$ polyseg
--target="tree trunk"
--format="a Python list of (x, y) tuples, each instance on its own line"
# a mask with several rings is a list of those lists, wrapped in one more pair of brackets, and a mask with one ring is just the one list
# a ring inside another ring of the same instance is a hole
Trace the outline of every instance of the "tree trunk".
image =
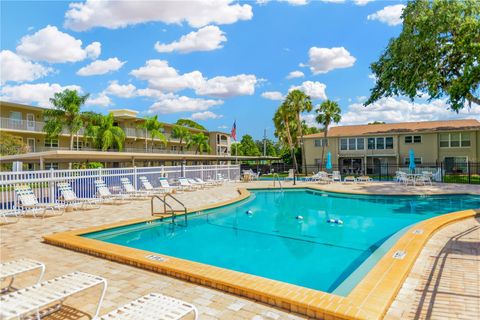
[(480, 99), (474, 96), (470, 93), (468, 93), (466, 97), (469, 101), (477, 104), (480, 105)]
[(179, 142), (180, 146), (179, 147), (178, 154), (182, 153), (180, 152), (183, 151), (182, 144), (182, 142), (183, 138), (180, 138)]
[(322, 141), (322, 153), (321, 164), (321, 168), (319, 169), (323, 169), (324, 160), (325, 150), (325, 144), (327, 137), (328, 127), (327, 125), (324, 129), (324, 141)]
[(73, 150), (74, 134), (72, 132), (70, 135), (70, 150)]
[(293, 141), (291, 136), (288, 119), (285, 118), (285, 122), (287, 133), (287, 138), (290, 149), (291, 155), (295, 169), (295, 172), (298, 173), (298, 166), (296, 157), (294, 149)]

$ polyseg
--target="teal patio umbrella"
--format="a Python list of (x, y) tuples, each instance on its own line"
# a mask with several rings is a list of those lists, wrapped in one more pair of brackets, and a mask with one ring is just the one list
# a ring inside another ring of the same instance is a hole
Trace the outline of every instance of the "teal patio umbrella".
[(327, 155), (326, 169), (329, 170), (333, 169), (332, 168), (331, 156), (331, 152), (328, 152)]
[(410, 149), (409, 152), (409, 168), (411, 172), (414, 172), (416, 168), (415, 161), (414, 153), (413, 149)]

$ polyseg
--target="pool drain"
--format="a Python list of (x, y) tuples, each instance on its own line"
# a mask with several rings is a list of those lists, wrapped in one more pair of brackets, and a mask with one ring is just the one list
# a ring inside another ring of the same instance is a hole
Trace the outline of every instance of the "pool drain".
[(406, 252), (404, 251), (399, 250), (395, 252), (392, 257), (395, 259), (399, 259), (400, 260), (404, 259), (405, 255), (406, 257)]
[(155, 255), (147, 255), (146, 258), (152, 260), (159, 262), (165, 262), (169, 259), (167, 259), (161, 256)]

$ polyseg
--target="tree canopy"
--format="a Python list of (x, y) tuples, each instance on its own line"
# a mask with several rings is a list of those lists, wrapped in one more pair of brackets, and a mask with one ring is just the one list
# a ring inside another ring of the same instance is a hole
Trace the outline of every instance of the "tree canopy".
[(243, 135), (240, 143), (240, 147), (242, 151), (242, 155), (249, 156), (259, 156), (261, 155), (260, 150), (259, 150), (257, 145), (253, 139), (251, 135), (245, 134), (247, 135)]
[(206, 128), (198, 123), (192, 120), (188, 119), (178, 119), (176, 123), (174, 124), (178, 125), (191, 128), (202, 130), (206, 130)]
[(28, 146), (24, 143), (22, 138), (18, 136), (16, 136), (9, 134), (0, 131), (0, 155), (13, 155), (25, 153), (29, 151), (29, 150)]
[(466, 102), (480, 104), (479, 86), (480, 82), (480, 1), (476, 0), (453, 1), (447, 0), (415, 0), (409, 2), (403, 12), (403, 30), (397, 38), (391, 39), (386, 49), (377, 61), (371, 65), (371, 69), (376, 78), (376, 83), (364, 105), (371, 104), (383, 97), (398, 95), (404, 95), (412, 99), (426, 93), (430, 100), (447, 96), (451, 110), (458, 111), (464, 108)]

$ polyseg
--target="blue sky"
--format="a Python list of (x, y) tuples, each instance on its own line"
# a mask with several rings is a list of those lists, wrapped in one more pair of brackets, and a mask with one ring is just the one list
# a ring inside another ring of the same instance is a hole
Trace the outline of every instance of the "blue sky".
[[(125, 108), (137, 110), (143, 115), (159, 114), (161, 121), (173, 122), (180, 118), (192, 118), (213, 130), (229, 131), (235, 119), (239, 135), (248, 133), (259, 139), (266, 127), (268, 136), (273, 136), (272, 115), (284, 96), (293, 88), (299, 87), (311, 95), (316, 105), (326, 98), (338, 101), (344, 117), (341, 124), (354, 124), (377, 120), (391, 122), (480, 117), (479, 107), (475, 106), (458, 115), (450, 112), (444, 100), (428, 101), (421, 99), (413, 103), (401, 97), (384, 99), (367, 109), (360, 105), (374, 83), (368, 66), (378, 58), (390, 39), (400, 33), (402, 1), (339, 0), (319, 1), (290, 0), (286, 1), (233, 2), (217, 0), (212, 3), (200, 2), (133, 2), (1, 1), (1, 80), (0, 99), (35, 105), (48, 106), (48, 97), (68, 86), (91, 94), (86, 109), (105, 113), (110, 109)], [(313, 115), (303, 115), (309, 123), (313, 123)]]

